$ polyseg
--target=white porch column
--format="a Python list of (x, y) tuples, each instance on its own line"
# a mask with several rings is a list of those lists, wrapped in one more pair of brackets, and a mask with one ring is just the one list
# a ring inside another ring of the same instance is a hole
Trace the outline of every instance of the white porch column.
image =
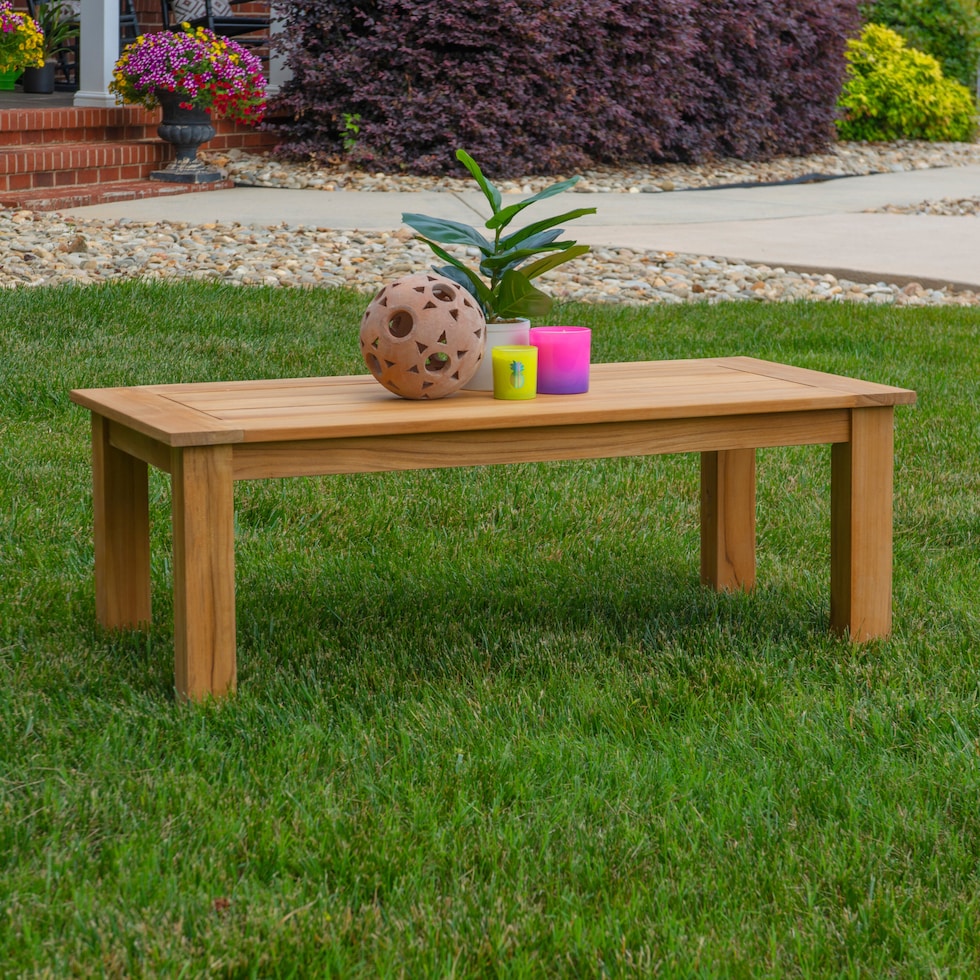
[(79, 49), (80, 53), (79, 78), (80, 86), (73, 99), (74, 106), (115, 106), (115, 99), (108, 91), (108, 86), (112, 79), (112, 69), (119, 52), (119, 11), (118, 0), (81, 0)]

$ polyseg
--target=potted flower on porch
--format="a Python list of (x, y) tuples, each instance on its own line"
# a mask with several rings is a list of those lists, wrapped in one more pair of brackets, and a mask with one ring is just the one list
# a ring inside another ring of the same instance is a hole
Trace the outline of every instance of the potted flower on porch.
[(0, 0), (0, 89), (12, 90), (16, 79), (25, 68), (44, 66), (44, 34), (32, 17), (25, 13), (20, 13), (13, 10), (11, 0)]
[(58, 56), (68, 48), (69, 41), (79, 35), (78, 14), (76, 7), (65, 0), (45, 0), (36, 6), (36, 21), (43, 33), (43, 50), (44, 64), (40, 67), (30, 67), (25, 69), (21, 82), (25, 93), (45, 94), (53, 92), (55, 85), (55, 73)]
[(179, 31), (166, 31), (141, 35), (124, 48), (115, 66), (109, 90), (120, 104), (140, 105), (151, 110), (161, 105), (163, 112), (158, 134), (177, 148), (177, 159), (165, 170), (152, 173), (158, 179), (188, 182), (212, 181), (222, 178), (220, 173), (197, 160), (197, 148), (214, 136), (213, 119), (224, 118), (250, 125), (260, 123), (265, 111), (266, 84), (260, 60), (241, 45), (201, 27), (193, 29), (186, 22)]

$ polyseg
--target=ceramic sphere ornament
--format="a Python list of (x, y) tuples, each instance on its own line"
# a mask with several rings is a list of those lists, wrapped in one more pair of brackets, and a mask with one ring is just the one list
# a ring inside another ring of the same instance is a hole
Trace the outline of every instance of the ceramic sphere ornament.
[(365, 310), (360, 329), (360, 345), (365, 361), (373, 376), (389, 391), (409, 399), (437, 399), (451, 394), (468, 382), (476, 372), (484, 352), (486, 321), (475, 299), (465, 288), (449, 279), (430, 273), (420, 273), (401, 278), (383, 287)]

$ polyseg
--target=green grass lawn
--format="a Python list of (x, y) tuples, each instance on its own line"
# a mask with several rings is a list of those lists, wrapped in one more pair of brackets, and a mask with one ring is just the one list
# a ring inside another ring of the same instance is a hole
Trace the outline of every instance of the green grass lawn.
[(354, 293), (126, 284), (101, 288), (0, 292), (0, 976), (135, 977), (613, 976), (972, 977), (980, 973), (980, 319), (977, 309), (869, 309), (846, 305), (693, 305), (667, 308), (561, 307), (556, 321), (592, 326), (596, 361), (749, 354), (917, 389), (919, 405), (896, 411), (895, 630), (891, 639), (856, 648), (829, 635), (829, 447), (759, 452), (759, 588), (751, 595), (715, 595), (698, 585), (698, 463), (696, 455), (248, 483), (236, 488), (239, 695), (198, 707), (174, 700), (168, 479), (151, 474), (155, 624), (148, 633), (107, 634), (95, 626), (88, 414), (68, 402), (70, 388), (172, 381), (363, 372), (355, 339), (366, 297)]

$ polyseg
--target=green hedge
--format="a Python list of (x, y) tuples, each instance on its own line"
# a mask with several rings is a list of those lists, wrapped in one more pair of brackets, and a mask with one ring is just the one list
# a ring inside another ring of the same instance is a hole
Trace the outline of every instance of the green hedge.
[(977, 0), (878, 0), (862, 4), (860, 8), (864, 20), (889, 27), (902, 35), (910, 46), (933, 56), (939, 61), (946, 76), (953, 78), (969, 88), (975, 89), (978, 64), (980, 57), (980, 7)]
[(939, 141), (964, 141), (972, 139), (975, 132), (975, 103), (971, 92), (957, 81), (945, 78), (937, 60), (931, 56), (908, 47), (902, 37), (888, 28), (875, 24), (866, 24), (859, 40), (848, 41), (846, 56), (848, 67), (839, 104), (843, 115), (837, 122), (840, 137), (845, 140), (886, 141), (905, 138)]

